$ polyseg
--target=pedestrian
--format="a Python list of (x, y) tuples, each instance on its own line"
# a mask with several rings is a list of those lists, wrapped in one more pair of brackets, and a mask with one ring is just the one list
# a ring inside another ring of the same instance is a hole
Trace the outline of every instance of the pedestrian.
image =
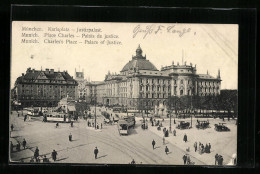
[(191, 162), (190, 157), (187, 153), (187, 164), (189, 165)]
[(16, 150), (19, 151), (20, 151), (20, 143), (19, 140), (16, 146)]
[(218, 165), (223, 165), (223, 157), (220, 155), (219, 154), (218, 161)]
[(176, 130), (174, 128), (173, 135), (176, 136)]
[(11, 131), (13, 131), (14, 127), (12, 123), (11, 126)]
[(73, 121), (71, 121), (71, 127), (73, 127)]
[(206, 143), (205, 149), (205, 153), (208, 153), (208, 144)]
[(197, 142), (194, 143), (195, 153), (197, 150)]
[(39, 150), (37, 146), (36, 149), (34, 153), (34, 157), (36, 160), (37, 163), (37, 159), (39, 155)]
[(184, 163), (184, 165), (186, 165), (187, 157), (184, 153), (183, 159)]
[(134, 158), (131, 162), (131, 164), (135, 164)]
[(215, 156), (215, 165), (218, 165), (218, 159), (219, 157), (218, 152)]
[(30, 162), (33, 163), (34, 163), (34, 158), (32, 156)]
[(56, 128), (60, 127), (59, 126), (59, 123), (56, 123)]
[(25, 115), (24, 118), (24, 123), (26, 121), (27, 117), (27, 115)]
[(208, 153), (212, 152), (211, 151), (211, 144), (209, 142), (208, 149)]
[(224, 120), (225, 122), (224, 116), (222, 118), (224, 123)]
[(167, 146), (166, 145), (165, 150), (166, 155), (168, 155), (169, 150)]
[(71, 132), (69, 136), (69, 141), (72, 141), (72, 137)]
[(19, 118), (19, 114), (18, 112), (18, 116)]
[(99, 124), (97, 122), (96, 128), (99, 129)]
[(100, 125), (100, 126), (102, 130), (102, 122)]
[(154, 122), (152, 120), (152, 126), (154, 126)]
[(13, 148), (14, 146), (11, 140), (10, 142), (10, 148), (11, 154), (13, 152)]
[(163, 135), (163, 145), (165, 145), (165, 137)]
[(57, 153), (54, 149), (51, 155), (53, 160), (56, 161), (57, 155)]
[(95, 158), (96, 160), (97, 158), (98, 152), (98, 148), (96, 146), (94, 150)]
[(187, 136), (185, 132), (183, 140), (186, 144), (187, 140)]
[(156, 143), (153, 138), (152, 145), (154, 150), (154, 147)]
[(43, 163), (45, 163), (49, 162), (48, 157), (47, 159), (46, 154), (45, 156), (44, 154)]
[(24, 139), (22, 143), (24, 150), (26, 147), (26, 143), (27, 143), (25, 139)]
[(175, 117), (174, 119), (174, 124), (176, 124)]

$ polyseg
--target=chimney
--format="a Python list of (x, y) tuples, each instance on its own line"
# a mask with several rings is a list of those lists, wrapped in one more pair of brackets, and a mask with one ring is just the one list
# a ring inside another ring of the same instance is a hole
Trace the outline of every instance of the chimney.
[(54, 74), (54, 69), (50, 69), (50, 73), (53, 74)]
[(22, 73), (22, 76), (24, 76), (24, 73)]
[(49, 73), (49, 69), (47, 67), (45, 71), (47, 73)]
[(35, 69), (32, 69), (33, 74), (35, 71)]
[(27, 69), (26, 73), (31, 72), (31, 68), (30, 67), (28, 68)]

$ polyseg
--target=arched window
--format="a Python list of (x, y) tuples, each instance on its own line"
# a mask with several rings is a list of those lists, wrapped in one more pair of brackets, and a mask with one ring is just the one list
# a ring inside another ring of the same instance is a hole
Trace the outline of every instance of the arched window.
[(180, 84), (183, 84), (183, 80), (182, 81), (181, 79)]
[(180, 95), (183, 95), (183, 90), (180, 90)]

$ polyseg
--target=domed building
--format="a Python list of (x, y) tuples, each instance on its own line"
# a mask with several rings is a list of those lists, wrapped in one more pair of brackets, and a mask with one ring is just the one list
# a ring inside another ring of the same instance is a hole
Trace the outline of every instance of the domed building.
[(125, 65), (122, 69), (119, 74), (115, 73), (111, 73), (108, 71), (103, 82), (88, 83), (90, 93), (87, 95), (92, 99), (97, 101), (97, 103), (114, 106), (115, 105), (126, 106), (129, 108), (133, 108), (138, 109), (138, 107), (147, 108), (151, 109), (161, 104), (165, 105), (169, 96), (176, 96), (197, 95), (201, 96), (214, 95), (218, 95), (220, 92), (221, 80), (219, 70), (216, 78), (208, 74), (196, 74), (196, 64), (194, 67), (192, 64), (188, 65), (185, 63), (181, 65), (178, 62), (176, 66), (172, 61), (172, 65), (163, 67), (159, 70), (147, 59), (139, 45), (136, 51), (136, 55), (127, 63)]

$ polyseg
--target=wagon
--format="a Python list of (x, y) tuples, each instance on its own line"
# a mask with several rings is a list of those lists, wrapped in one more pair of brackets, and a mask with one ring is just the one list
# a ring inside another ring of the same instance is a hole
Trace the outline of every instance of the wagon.
[(189, 129), (190, 125), (190, 123), (189, 122), (181, 121), (180, 121), (178, 125), (177, 124), (176, 128), (181, 129)]
[(209, 123), (210, 125), (209, 121), (197, 121), (196, 127), (199, 129), (204, 129), (209, 128)]
[(227, 123), (218, 123), (220, 124), (215, 124), (215, 130), (220, 132), (225, 131), (230, 131), (230, 130), (227, 126), (223, 125)]

